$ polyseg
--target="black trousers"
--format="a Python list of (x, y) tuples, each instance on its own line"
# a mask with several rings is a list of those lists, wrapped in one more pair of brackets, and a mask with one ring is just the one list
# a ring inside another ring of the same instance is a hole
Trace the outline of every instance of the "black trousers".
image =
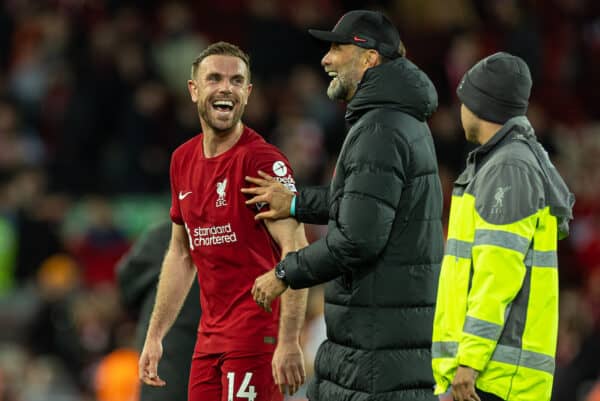
[(476, 389), (477, 393), (482, 401), (503, 401), (501, 398), (493, 394), (481, 391), (482, 390)]

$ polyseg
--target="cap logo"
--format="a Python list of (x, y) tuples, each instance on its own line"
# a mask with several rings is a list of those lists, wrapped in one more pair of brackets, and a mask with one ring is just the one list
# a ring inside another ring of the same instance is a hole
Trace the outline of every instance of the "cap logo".
[(361, 38), (355, 35), (353, 38), (354, 41), (357, 42), (367, 42), (367, 39)]

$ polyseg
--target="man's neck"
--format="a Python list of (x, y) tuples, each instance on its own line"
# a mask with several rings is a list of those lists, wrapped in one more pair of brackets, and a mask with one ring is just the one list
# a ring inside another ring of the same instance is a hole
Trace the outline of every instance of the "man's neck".
[(207, 129), (203, 129), (203, 150), (205, 158), (212, 158), (220, 155), (232, 148), (242, 135), (243, 129), (243, 125), (241, 121), (229, 131), (216, 134), (214, 130), (209, 128)]
[(486, 143), (502, 128), (501, 124), (494, 123), (487, 121), (482, 121), (481, 124), (479, 134), (477, 139), (481, 146)]

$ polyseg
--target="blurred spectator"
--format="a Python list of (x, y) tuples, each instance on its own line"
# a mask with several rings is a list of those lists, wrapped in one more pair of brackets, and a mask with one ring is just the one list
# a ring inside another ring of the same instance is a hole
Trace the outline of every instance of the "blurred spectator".
[(42, 263), (37, 274), (36, 286), (39, 297), (39, 304), (37, 312), (29, 329), (27, 343), (33, 355), (54, 358), (65, 363), (70, 377), (76, 377), (79, 369), (83, 367), (81, 359), (81, 350), (77, 337), (77, 333), (71, 317), (70, 307), (79, 290), (79, 268), (70, 256), (63, 254), (55, 254)]
[(15, 207), (13, 199), (11, 199), (11, 195), (9, 187), (11, 175), (6, 172), (0, 170), (0, 298), (12, 289), (15, 280), (14, 275), (14, 271), (16, 267), (17, 243), (17, 231), (14, 222), (14, 211)]
[(83, 282), (90, 288), (104, 283), (115, 284), (115, 264), (129, 248), (129, 243), (124, 234), (114, 221), (111, 206), (107, 199), (100, 197), (89, 197), (86, 202), (87, 213), (89, 214), (89, 226), (83, 237), (74, 244), (73, 251), (83, 269)]
[(44, 154), (44, 148), (36, 133), (26, 127), (15, 102), (5, 98), (0, 100), (0, 168), (5, 169), (17, 168), (23, 165), (38, 165), (42, 162)]
[(152, 50), (160, 74), (165, 81), (170, 92), (177, 97), (182, 97), (187, 100), (188, 94), (185, 77), (190, 76), (189, 60), (199, 53), (208, 43), (201, 33), (193, 30), (192, 21), (192, 11), (182, 2), (170, 2), (162, 5), (159, 11), (159, 35)]
[(583, 396), (592, 386), (593, 381), (600, 378), (600, 331), (598, 326), (594, 327), (590, 308), (586, 306), (585, 301), (579, 293), (571, 290), (561, 292), (561, 303), (559, 331), (559, 344), (557, 354), (557, 367), (552, 401), (572, 401), (587, 400)]
[(0, 228), (2, 232), (0, 243), (0, 286), (4, 291), (11, 288), (13, 283), (24, 285), (32, 278), (42, 261), (49, 256), (62, 250), (58, 232), (68, 201), (65, 197), (55, 194), (51, 195), (46, 192), (46, 175), (42, 169), (24, 167), (10, 170), (0, 170)]

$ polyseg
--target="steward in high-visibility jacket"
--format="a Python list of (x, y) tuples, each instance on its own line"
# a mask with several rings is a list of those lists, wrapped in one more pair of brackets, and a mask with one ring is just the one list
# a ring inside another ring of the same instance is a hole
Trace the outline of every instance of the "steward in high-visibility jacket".
[(537, 140), (526, 116), (510, 118), (492, 138), (469, 154), (466, 168), (455, 182), (451, 204), (446, 248), (440, 275), (433, 332), (432, 364), (436, 385), (436, 394), (444, 393), (451, 385), (458, 366), (467, 366), (479, 372), (475, 384), (476, 388), (509, 401), (550, 401), (554, 370), (558, 322), (558, 297), (557, 240), (567, 236), (574, 198)]

